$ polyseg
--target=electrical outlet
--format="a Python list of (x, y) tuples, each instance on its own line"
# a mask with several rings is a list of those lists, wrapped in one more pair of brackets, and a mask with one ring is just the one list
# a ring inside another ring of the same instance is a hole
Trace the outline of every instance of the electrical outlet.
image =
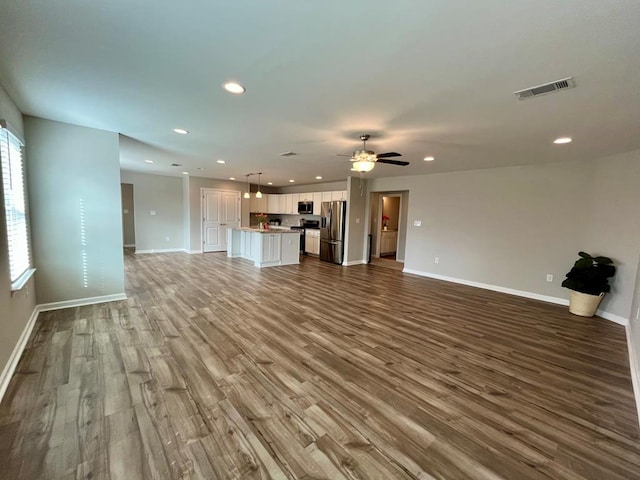
[(440, 259), (438, 258), (440, 257), (435, 257), (434, 262), (435, 264), (439, 264)]
[(421, 220), (414, 220), (413, 225), (415, 227), (420, 227), (421, 225)]
[(156, 211), (155, 210), (151, 210), (150, 213), (151, 216), (155, 216), (156, 215)]
[(549, 282), (553, 282), (553, 275), (551, 274), (547, 274), (546, 277), (546, 281)]

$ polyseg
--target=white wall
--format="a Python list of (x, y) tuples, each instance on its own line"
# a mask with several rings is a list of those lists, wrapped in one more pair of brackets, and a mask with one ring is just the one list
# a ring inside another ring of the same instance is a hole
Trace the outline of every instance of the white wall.
[(126, 171), (120, 173), (121, 182), (133, 184), (134, 192), (134, 203), (136, 252), (175, 250), (180, 250), (184, 249), (183, 206), (183, 177), (176, 177), (148, 174)]
[[(374, 179), (370, 184), (370, 191), (394, 191), (408, 188), (410, 192), (405, 268), (413, 270), (553, 297), (568, 299), (569, 291), (559, 286), (581, 250), (614, 257), (620, 273), (613, 283), (613, 291), (602, 305), (607, 313), (628, 319), (634, 290), (634, 278), (640, 246), (639, 216), (640, 192), (633, 185), (638, 178), (639, 151), (628, 154), (592, 162), (579, 162), (502, 168), (421, 176)], [(554, 283), (547, 283), (544, 278), (548, 272), (554, 275)], [(422, 227), (413, 227), (414, 220), (422, 221)], [(440, 264), (433, 263), (435, 256), (440, 258)]]
[(109, 295), (124, 295), (124, 286), (122, 238), (121, 193), (119, 173), (119, 140), (117, 134), (33, 117), (25, 117), (25, 129), (27, 145), (27, 166), (34, 262), (37, 269), (36, 278), (37, 302), (42, 304)]
[[(33, 276), (21, 291), (12, 294), (9, 269), (5, 209), (0, 207), (0, 340), (0, 371), (5, 371), (12, 353), (22, 334), (35, 307), (35, 281)], [(0, 119), (7, 121), (17, 134), (24, 138), (23, 118), (21, 113), (4, 89), (0, 85)], [(0, 196), (2, 188), (2, 182), (0, 182)]]

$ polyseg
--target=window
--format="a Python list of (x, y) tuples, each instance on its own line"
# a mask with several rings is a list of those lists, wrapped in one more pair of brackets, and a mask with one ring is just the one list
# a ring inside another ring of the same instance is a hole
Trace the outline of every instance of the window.
[(0, 120), (0, 155), (2, 174), (8, 246), (8, 252), (12, 290), (20, 289), (31, 275), (29, 245), (24, 180), (24, 174), (22, 158), (22, 143), (16, 136), (11, 133), (4, 122)]

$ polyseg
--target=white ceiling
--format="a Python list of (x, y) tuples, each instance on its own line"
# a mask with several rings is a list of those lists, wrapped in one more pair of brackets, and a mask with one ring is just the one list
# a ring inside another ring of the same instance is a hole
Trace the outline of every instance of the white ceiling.
[[(360, 146), (359, 133), (372, 134), (368, 147), (378, 152), (399, 151), (411, 167), (379, 165), (368, 176), (411, 175), (509, 165), (591, 159), (640, 148), (640, 2), (636, 0), (440, 0), (362, 0), (311, 2), (297, 0), (216, 2), (211, 0), (170, 2), (59, 0), (3, 1), (0, 18), (0, 81), (25, 114), (122, 133), (121, 166), (126, 169), (176, 175), (185, 169), (193, 175), (243, 180), (245, 172), (263, 171), (262, 181), (284, 186), (291, 177), (301, 184), (347, 178), (350, 161), (331, 153), (349, 153)], [(520, 102), (512, 92), (569, 76), (576, 78), (577, 88)], [(248, 90), (243, 96), (229, 95), (220, 86), (227, 79), (239, 80)], [(575, 142), (562, 146), (551, 144), (557, 136), (572, 136)], [(192, 132), (185, 136), (171, 132), (179, 126)], [(288, 150), (300, 155), (286, 158), (278, 155)], [(431, 164), (421, 160), (427, 155), (437, 156)], [(184, 167), (169, 167), (175, 161)]]

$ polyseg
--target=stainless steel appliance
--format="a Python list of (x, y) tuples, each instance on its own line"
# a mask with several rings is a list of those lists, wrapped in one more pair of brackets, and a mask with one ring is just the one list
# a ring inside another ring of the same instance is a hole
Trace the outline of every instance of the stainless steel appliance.
[(346, 210), (346, 201), (333, 201), (331, 202), (322, 202), (321, 211), (320, 234), (320, 259), (326, 261), (338, 264), (342, 264), (343, 260)]
[(298, 213), (301, 214), (313, 214), (313, 202), (311, 201), (301, 201), (303, 202), (298, 202)]

